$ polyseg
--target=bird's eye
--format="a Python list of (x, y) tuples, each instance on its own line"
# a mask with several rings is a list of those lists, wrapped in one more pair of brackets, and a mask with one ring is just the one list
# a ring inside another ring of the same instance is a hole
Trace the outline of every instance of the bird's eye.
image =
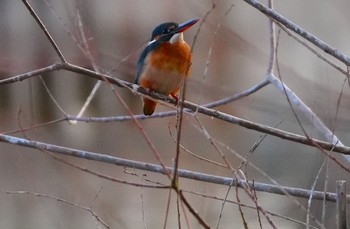
[(163, 34), (168, 34), (172, 32), (175, 28), (176, 27), (173, 26), (169, 27), (163, 30)]

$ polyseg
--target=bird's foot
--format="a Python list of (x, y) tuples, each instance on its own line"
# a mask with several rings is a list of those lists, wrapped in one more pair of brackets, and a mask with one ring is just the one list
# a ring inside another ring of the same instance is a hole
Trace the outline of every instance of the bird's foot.
[(179, 100), (177, 95), (171, 93), (170, 96), (171, 94), (171, 98), (172, 96), (175, 100), (175, 105), (178, 105)]

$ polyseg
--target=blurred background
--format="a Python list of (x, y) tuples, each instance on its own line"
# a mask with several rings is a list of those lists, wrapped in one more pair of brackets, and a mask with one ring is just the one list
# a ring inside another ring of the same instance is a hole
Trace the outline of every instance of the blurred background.
[[(113, 0), (99, 1), (38, 0), (29, 1), (57, 43), (68, 62), (93, 70), (92, 61), (103, 71), (108, 72), (114, 68), (110, 75), (133, 83), (136, 67), (136, 63), (143, 46), (150, 38), (153, 28), (162, 22), (173, 21), (181, 23), (194, 18), (203, 18), (213, 6), (211, 1), (180, 0), (176, 1), (127, 1)], [(112, 228), (163, 228), (169, 194), (169, 190), (140, 188), (103, 180), (55, 160), (50, 155), (36, 150), (0, 143), (0, 191), (28, 191), (64, 199), (76, 204), (88, 207), (93, 203), (94, 212)], [(269, 54), (269, 33), (267, 17), (243, 1), (222, 1), (217, 2), (202, 25), (197, 24), (185, 33), (185, 39), (192, 45), (196, 33), (200, 30), (194, 44), (192, 72), (187, 85), (187, 101), (203, 104), (218, 100), (248, 89), (263, 80), (267, 69)], [(349, 83), (345, 84), (339, 105), (337, 103), (346, 77), (321, 60), (282, 31), (279, 36), (278, 57), (281, 74), (284, 81), (346, 145), (350, 145), (350, 96)], [(145, 162), (158, 163), (142, 135), (132, 121), (124, 122), (91, 123), (81, 122), (73, 126), (68, 122), (61, 122), (18, 132), (13, 136)], [(273, 137), (268, 135), (252, 155), (249, 160), (282, 185), (310, 189), (317, 178), (316, 190), (323, 190), (326, 176), (328, 182), (327, 191), (335, 192), (335, 180), (344, 179), (350, 182), (349, 174), (333, 161), (316, 177), (325, 156), (319, 150)], [(0, 75), (2, 79), (44, 67), (59, 61), (58, 57), (46, 37), (21, 1), (0, 0)], [(0, 228), (104, 228), (87, 211), (51, 199), (25, 195), (0, 193)], [(274, 8), (286, 17), (345, 54), (350, 55), (349, 1), (304, 0), (277, 0)], [(0, 86), (0, 132), (5, 133), (65, 117), (51, 99), (38, 76), (29, 80)], [(239, 117), (270, 126), (279, 124), (278, 128), (298, 134), (302, 133), (284, 95), (270, 84), (252, 95), (216, 109)], [(55, 99), (66, 113), (76, 116), (97, 81), (85, 76), (61, 70), (42, 75), (44, 81)], [(241, 162), (233, 152), (244, 156), (260, 137), (261, 133), (198, 114), (199, 118), (210, 135), (219, 141), (221, 149), (232, 164), (237, 168)], [(161, 154), (167, 165), (171, 166), (175, 153), (176, 145), (170, 133), (175, 134), (176, 117), (142, 120), (141, 124)], [(194, 118), (186, 114), (183, 123), (182, 144), (189, 150), (203, 157), (223, 163), (216, 149), (212, 146)], [(141, 179), (144, 173), (148, 179), (166, 184), (170, 183), (164, 176), (143, 171), (136, 171), (102, 163), (68, 157), (64, 159), (95, 171), (124, 180), (148, 183)], [(108, 86), (103, 83), (84, 116), (103, 117), (129, 115)], [(307, 215), (287, 197), (258, 192), (258, 199), (264, 209), (304, 221)], [(191, 204), (208, 223), (214, 227), (218, 219), (223, 202), (191, 194), (186, 194)], [(182, 150), (180, 168), (222, 176), (231, 176), (231, 171), (198, 159)], [(180, 184), (182, 188), (221, 198), (225, 197), (228, 187), (181, 179)], [(224, 209), (219, 228), (244, 228), (237, 205), (226, 204)], [(143, 112), (141, 99), (126, 89), (117, 89), (135, 115)], [(167, 228), (178, 228), (176, 204), (174, 192), (171, 199)], [(335, 203), (327, 203), (326, 228), (335, 228)], [(243, 209), (249, 228), (259, 227), (256, 210)], [(271, 217), (278, 228), (304, 228), (305, 226), (276, 217)], [(324, 140), (312, 123), (297, 112), (310, 136)], [(248, 166), (246, 171), (249, 180), (271, 183), (268, 179)], [(313, 201), (311, 209), (312, 214), (320, 221), (322, 214), (322, 201)], [(82, 33), (92, 57), (87, 57), (79, 48), (83, 41)], [(192, 228), (201, 228), (194, 217), (187, 211)], [(217, 26), (232, 3), (234, 7), (223, 20), (216, 35)], [(254, 205), (241, 190), (240, 197), (244, 203)], [(333, 155), (349, 169), (349, 164), (341, 156)], [(169, 111), (169, 107), (158, 105), (157, 111)], [(231, 190), (228, 198), (235, 200), (235, 190)], [(296, 198), (306, 206), (308, 200)], [(209, 60), (208, 71), (205, 75), (205, 67)], [(345, 68), (342, 64), (331, 58), (338, 65)], [(208, 60), (209, 49), (213, 53)], [(263, 225), (269, 227), (264, 218)], [(134, 172), (140, 176), (130, 175)]]

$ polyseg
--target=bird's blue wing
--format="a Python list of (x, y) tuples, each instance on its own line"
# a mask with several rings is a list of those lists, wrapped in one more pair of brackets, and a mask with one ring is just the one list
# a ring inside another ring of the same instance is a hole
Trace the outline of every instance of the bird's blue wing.
[(157, 40), (149, 43), (145, 48), (141, 54), (139, 59), (137, 63), (137, 72), (136, 74), (134, 83), (137, 84), (139, 84), (139, 80), (144, 68), (145, 62), (148, 54), (155, 50), (160, 44), (160, 43), (164, 41), (160, 40)]
[(146, 46), (139, 58), (137, 64), (137, 72), (136, 74), (134, 83), (137, 84), (139, 83), (139, 79), (142, 72), (145, 64), (145, 60), (149, 51), (149, 46), (150, 45)]

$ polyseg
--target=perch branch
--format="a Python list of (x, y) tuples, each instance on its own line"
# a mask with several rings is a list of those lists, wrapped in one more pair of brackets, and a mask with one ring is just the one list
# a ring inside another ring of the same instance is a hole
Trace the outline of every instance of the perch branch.
[[(334, 152), (350, 155), (350, 147), (337, 144), (336, 146), (332, 143), (310, 138), (268, 126), (253, 122), (244, 119), (202, 106), (186, 101), (184, 101), (184, 107), (194, 112), (197, 111), (202, 114), (206, 115), (234, 124), (274, 136), (287, 140), (315, 147), (315, 143), (325, 150), (331, 150)], [(151, 92), (148, 90), (131, 83), (103, 74), (68, 63), (56, 63), (47, 67), (30, 72), (5, 79), (0, 81), (0, 85), (17, 82), (51, 71), (65, 69), (65, 70), (77, 73), (113, 84), (120, 87), (126, 88), (133, 92), (143, 96), (147, 96), (153, 99), (162, 101), (176, 105), (176, 100), (170, 97), (158, 93), (154, 91)], [(267, 85), (266, 81), (262, 82), (261, 87)]]

